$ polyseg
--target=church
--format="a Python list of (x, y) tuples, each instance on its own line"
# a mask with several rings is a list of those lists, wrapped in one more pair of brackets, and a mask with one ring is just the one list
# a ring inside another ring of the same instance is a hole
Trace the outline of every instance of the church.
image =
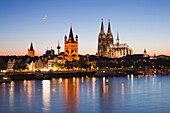
[(66, 34), (64, 38), (65, 42), (64, 40), (65, 44), (64, 42), (64, 57), (67, 61), (71, 61), (75, 60), (78, 61), (79, 60), (78, 51), (78, 36), (76, 35), (74, 40), (74, 38), (72, 28), (71, 26), (69, 36), (68, 40)]
[(104, 31), (103, 19), (102, 18), (101, 29), (101, 30), (98, 37), (98, 56), (106, 57), (111, 58), (120, 58), (124, 56), (131, 55), (133, 54), (133, 50), (130, 48), (129, 47), (126, 43), (120, 43), (119, 40), (119, 35), (117, 32), (117, 36), (116, 43), (114, 43), (114, 41), (113, 36), (111, 32), (110, 19), (108, 25), (108, 30), (106, 35)]
[(33, 57), (35, 57), (35, 50), (34, 52), (32, 41), (31, 44), (30, 49), (28, 49), (28, 56)]

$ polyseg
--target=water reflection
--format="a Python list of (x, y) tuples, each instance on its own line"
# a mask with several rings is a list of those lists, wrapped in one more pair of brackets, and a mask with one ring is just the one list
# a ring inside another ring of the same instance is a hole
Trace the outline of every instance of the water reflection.
[(50, 110), (50, 87), (51, 89), (50, 84), (50, 80), (43, 80), (42, 83), (42, 91), (43, 105), (43, 109), (46, 113), (47, 112)]
[(132, 73), (131, 75), (131, 92), (133, 95), (133, 85), (134, 79), (133, 81), (134, 78)]
[(50, 80), (34, 81), (35, 80), (13, 81), (10, 83), (6, 83), (0, 84), (0, 113), (7, 112), (22, 112), (26, 111), (31, 112), (63, 112), (67, 113), (90, 112), (97, 112), (95, 113), (101, 112), (105, 113), (106, 112), (137, 112), (135, 111), (148, 112), (151, 108), (153, 112), (168, 112), (170, 109), (170, 95), (169, 97), (170, 89), (170, 76), (140, 76), (130, 75), (126, 77), (115, 77), (117, 78), (109, 77), (111, 78), (105, 77), (101, 78), (89, 77), (85, 77), (77, 78), (79, 77), (67, 78), (58, 78)]
[(96, 78), (94, 76), (92, 79), (92, 93), (94, 99), (95, 97), (95, 86)]
[(14, 103), (14, 95), (15, 97), (14, 88), (14, 81), (11, 81), (10, 87), (9, 90), (9, 94), (10, 102), (9, 100), (10, 106), (10, 110), (13, 111)]
[(121, 92), (122, 96), (122, 103), (124, 103), (124, 96), (125, 92), (124, 83), (121, 84), (121, 90), (122, 88)]
[(29, 109), (31, 109), (32, 95), (32, 85), (30, 80), (28, 81), (27, 82), (27, 100)]
[(90, 89), (89, 82), (89, 78), (87, 78), (86, 81), (87, 93), (87, 98), (89, 101)]
[(65, 94), (64, 92), (65, 96), (65, 102), (66, 112), (69, 113), (76, 113), (78, 111), (79, 105), (78, 107), (79, 101), (79, 78), (72, 77), (74, 78), (70, 79), (66, 79), (64, 84), (65, 88)]
[(105, 77), (103, 77), (103, 95), (105, 95), (105, 87), (106, 89), (105, 81)]

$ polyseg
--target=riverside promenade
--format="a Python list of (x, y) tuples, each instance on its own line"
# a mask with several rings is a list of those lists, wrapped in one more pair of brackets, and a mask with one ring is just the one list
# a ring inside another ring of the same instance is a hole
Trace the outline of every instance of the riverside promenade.
[(122, 76), (127, 77), (125, 76), (133, 74), (134, 76), (141, 75), (170, 75), (170, 70), (100, 70), (96, 71), (96, 70), (94, 71), (66, 71), (50, 72), (41, 72), (42, 74), (46, 76), (46, 78), (41, 78), (37, 76), (35, 72), (22, 72), (10, 73), (2, 74), (1, 73), (0, 78), (4, 76), (7, 76), (11, 78), (11, 80), (15, 81), (16, 80), (34, 80), (47, 79), (58, 78), (62, 77), (60, 78), (78, 77), (115, 77), (113, 76), (117, 77)]

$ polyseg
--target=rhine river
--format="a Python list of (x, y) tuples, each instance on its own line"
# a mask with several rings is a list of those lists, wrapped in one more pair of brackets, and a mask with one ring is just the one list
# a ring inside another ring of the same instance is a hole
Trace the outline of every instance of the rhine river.
[(81, 77), (81, 78), (76, 77), (70, 78), (58, 78), (50, 80), (35, 80), (13, 81), (10, 83), (4, 83), (0, 84), (0, 113), (49, 113), (47, 112), (54, 113), (117, 113), (121, 112), (125, 113), (166, 113), (170, 112), (170, 76), (135, 76), (131, 75), (126, 77), (113, 77), (109, 78), (105, 77), (101, 78), (85, 78)]

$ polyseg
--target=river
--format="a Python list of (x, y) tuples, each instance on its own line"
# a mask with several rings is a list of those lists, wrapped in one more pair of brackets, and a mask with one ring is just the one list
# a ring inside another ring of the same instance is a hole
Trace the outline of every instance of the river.
[(80, 77), (82, 78), (75, 77), (71, 78), (57, 78), (50, 80), (35, 80), (13, 81), (10, 83), (4, 83), (0, 84), (0, 113), (49, 113), (47, 112), (54, 113), (114, 113), (140, 113), (138, 112), (145, 113), (156, 113), (161, 112), (166, 113), (170, 112), (170, 76), (159, 76), (155, 75), (151, 76), (136, 76), (130, 75), (126, 77), (114, 77), (106, 78), (108, 77), (98, 78), (93, 77), (89, 78)]

